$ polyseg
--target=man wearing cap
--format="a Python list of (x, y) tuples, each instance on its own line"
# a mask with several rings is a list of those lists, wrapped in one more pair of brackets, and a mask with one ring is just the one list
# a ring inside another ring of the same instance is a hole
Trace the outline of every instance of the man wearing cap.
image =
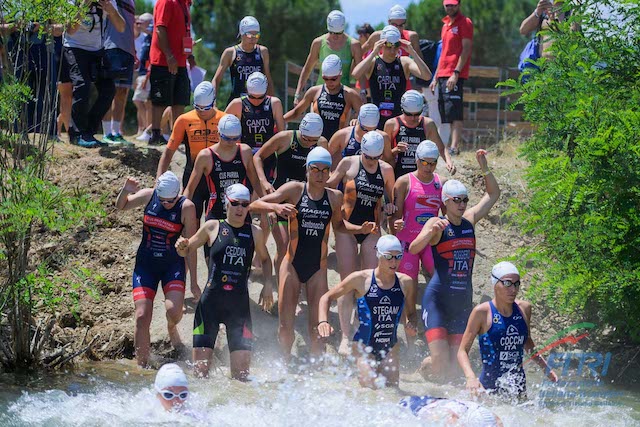
[[(328, 144), (326, 138), (322, 137), (323, 127), (323, 120), (317, 113), (307, 113), (302, 120), (298, 130), (283, 131), (276, 134), (260, 148), (253, 158), (255, 168), (262, 190), (266, 194), (272, 193), (289, 181), (306, 181), (307, 177), (306, 170), (306, 163), (309, 152), (316, 146), (327, 148)], [(289, 243), (288, 221), (286, 216), (279, 216), (273, 228), (273, 233), (277, 250), (275, 262), (276, 273), (280, 272), (280, 266)], [(267, 173), (267, 160), (275, 154), (277, 156), (276, 179), (272, 181)]]
[(451, 124), (451, 145), (450, 152), (454, 154), (459, 153), (459, 145), (462, 139), (463, 123), (463, 83), (469, 76), (473, 34), (473, 22), (460, 12), (459, 0), (443, 0), (446, 16), (443, 20), (444, 24), (441, 31), (442, 49), (435, 77), (430, 86), (431, 92), (438, 90), (438, 106), (443, 125)]
[(323, 136), (328, 140), (340, 129), (346, 126), (352, 113), (357, 114), (362, 104), (360, 97), (355, 90), (341, 83), (340, 79), (343, 72), (341, 60), (337, 55), (332, 54), (323, 59), (321, 70), (324, 83), (311, 87), (305, 94), (301, 101), (290, 111), (285, 114), (284, 118), (287, 122), (295, 120), (300, 116), (311, 106), (311, 111), (320, 115), (323, 120)]
[(154, 389), (158, 400), (166, 411), (178, 411), (182, 408), (189, 396), (188, 381), (186, 376), (182, 369), (175, 363), (170, 363), (162, 366), (157, 372), (154, 384)]
[[(350, 83), (350, 75), (351, 69), (361, 62), (362, 54), (362, 50), (359, 42), (345, 33), (346, 25), (346, 17), (340, 10), (332, 10), (327, 17), (327, 27), (328, 33), (322, 35), (314, 39), (311, 45), (309, 53), (300, 75), (297, 85), (294, 97), (294, 105), (297, 105), (302, 100), (302, 95), (312, 71), (318, 62), (322, 63), (329, 55), (334, 54), (338, 56), (341, 60), (342, 72), (340, 79), (341, 85), (348, 86)], [(323, 75), (319, 75), (317, 80), (316, 85), (323, 85)], [(363, 80), (361, 84), (364, 88), (365, 81)]]
[[(198, 84), (194, 93), (194, 109), (179, 116), (175, 122), (169, 141), (159, 161), (157, 172), (158, 177), (168, 170), (172, 159), (181, 144), (185, 146), (186, 163), (183, 174), (182, 181), (183, 188), (186, 188), (193, 173), (196, 158), (201, 151), (219, 142), (218, 125), (225, 113), (215, 108), (216, 93), (213, 85), (209, 81)], [(202, 177), (189, 197), (196, 206), (196, 217), (199, 221), (209, 201), (209, 191), (206, 178)]]
[[(498, 393), (506, 397), (514, 397), (526, 400), (526, 378), (523, 366), (524, 351), (531, 352), (534, 348), (534, 343), (529, 332), (530, 330), (532, 308), (529, 302), (515, 299), (521, 285), (519, 270), (511, 262), (500, 262), (492, 268), (490, 279), (494, 287), (494, 298), (475, 307), (471, 313), (457, 355), (458, 361), (467, 379), (466, 388), (476, 397), (479, 391), (484, 390)], [(475, 375), (468, 355), (476, 336), (480, 337), (479, 346), (482, 363), (482, 370), (479, 380)], [(556, 383), (558, 379), (554, 371), (549, 369), (545, 360), (541, 355), (537, 354), (533, 358), (545, 372), (551, 381)]]
[(432, 140), (438, 147), (440, 156), (445, 160), (448, 171), (453, 175), (456, 171), (450, 156), (440, 138), (435, 122), (431, 119), (421, 115), (424, 104), (424, 96), (416, 90), (409, 90), (403, 94), (400, 102), (402, 114), (385, 123), (384, 130), (390, 137), (388, 146), (386, 146), (384, 159), (394, 167), (396, 179), (408, 173), (416, 170), (415, 152), (422, 140)]
[(355, 125), (346, 127), (337, 131), (329, 141), (329, 150), (332, 155), (333, 164), (331, 168), (335, 168), (342, 159), (349, 156), (356, 156), (361, 154), (361, 142), (363, 137), (367, 132), (374, 131), (378, 132), (383, 137), (386, 147), (389, 138), (387, 134), (381, 130), (377, 130), (377, 126), (380, 116), (378, 108), (376, 105), (370, 103), (362, 105), (358, 114), (357, 122)]
[(288, 218), (289, 234), (287, 253), (280, 266), (278, 311), (279, 315), (279, 340), (281, 349), (286, 362), (290, 359), (294, 336), (295, 311), (302, 285), (306, 285), (306, 295), (309, 309), (308, 320), (308, 330), (310, 341), (310, 353), (314, 356), (320, 355), (324, 350), (317, 334), (316, 327), (318, 323), (318, 299), (328, 290), (327, 275), (327, 263), (329, 228), (331, 223), (335, 232), (349, 232), (355, 234), (370, 234), (375, 228), (375, 222), (368, 221), (359, 226), (354, 225), (343, 219), (342, 209), (343, 197), (340, 191), (326, 187), (331, 167), (331, 155), (324, 147), (317, 147), (310, 151), (306, 159), (306, 168), (307, 182), (292, 181), (284, 184), (275, 191), (252, 203), (250, 208), (252, 212), (266, 213), (274, 212), (281, 217)]
[[(431, 73), (428, 67), (414, 49), (410, 42), (402, 39), (399, 31), (396, 27), (389, 25), (382, 30), (380, 38), (373, 46), (373, 53), (382, 51), (382, 54), (371, 54), (353, 69), (352, 74), (357, 80), (363, 77), (368, 78), (371, 92), (372, 103), (378, 106), (381, 115), (378, 129), (383, 129), (387, 120), (401, 114), (401, 108), (400, 99), (407, 89), (407, 81), (411, 75), (427, 80), (431, 78)], [(411, 54), (412, 58), (405, 56), (398, 56), (398, 52), (401, 46)]]
[(173, 120), (183, 113), (185, 106), (190, 102), (190, 83), (186, 66), (188, 57), (192, 57), (191, 17), (190, 12), (191, 0), (157, 0), (154, 9), (154, 19), (155, 31), (151, 46), (150, 55), (151, 68), (150, 73), (150, 98), (152, 105), (152, 134), (149, 144), (154, 145), (165, 145), (167, 142), (161, 132), (161, 124), (163, 112), (167, 106), (171, 107)]
[(225, 324), (230, 357), (231, 377), (245, 382), (249, 374), (252, 347), (253, 341), (248, 282), (254, 250), (260, 263), (263, 276), (263, 287), (259, 301), (263, 310), (269, 311), (273, 304), (273, 281), (271, 261), (266, 245), (267, 237), (259, 226), (247, 221), (248, 209), (251, 196), (248, 188), (239, 183), (228, 186), (225, 193), (226, 213), (225, 219), (209, 219), (191, 239), (180, 238), (175, 245), (179, 255), (184, 256), (195, 254), (200, 246), (210, 245), (211, 249), (208, 258), (209, 274), (207, 284), (195, 312), (193, 339), (193, 359), (196, 376), (207, 377), (220, 324)]
[[(249, 184), (261, 195), (262, 191), (259, 185), (253, 162), (253, 155), (251, 147), (240, 142), (242, 130), (241, 124), (238, 118), (232, 115), (226, 114), (219, 120), (218, 127), (220, 142), (206, 149), (200, 151), (195, 161), (193, 172), (184, 191), (184, 195), (191, 199), (196, 192), (199, 183), (203, 177), (206, 181), (209, 197), (206, 212), (206, 219), (222, 219), (226, 217), (224, 199), (225, 189), (236, 183)], [(208, 252), (208, 245), (205, 245), (205, 256)]]
[(475, 154), (485, 180), (486, 191), (479, 203), (467, 210), (468, 196), (467, 188), (458, 180), (449, 180), (443, 185), (441, 196), (447, 215), (431, 217), (424, 225), (409, 247), (409, 252), (415, 255), (419, 254), (428, 246), (433, 246), (434, 272), (424, 294), (422, 304), (426, 336), (431, 356), (423, 360), (423, 374), (430, 367), (431, 373), (437, 376), (451, 377), (455, 366), (456, 356), (469, 315), (472, 309), (472, 277), (476, 246), (474, 225), (487, 215), (500, 196), (500, 188), (487, 163), (485, 150), (479, 149)]
[[(335, 189), (342, 183), (344, 198), (342, 209), (344, 218), (353, 224), (360, 225), (367, 221), (375, 222), (379, 228), (382, 221), (380, 214), (384, 201), (383, 197), (385, 193), (392, 196), (395, 180), (392, 167), (380, 159), (384, 148), (384, 136), (377, 131), (369, 131), (362, 137), (361, 154), (346, 157), (341, 160), (331, 175), (327, 185)], [(378, 262), (375, 249), (379, 234), (373, 233), (356, 235), (335, 232), (335, 247), (338, 271), (342, 280), (354, 271), (375, 268)], [(350, 352), (351, 320), (354, 299), (353, 292), (338, 298), (338, 311), (342, 333), (342, 339), (339, 349), (339, 354), (346, 355)], [(383, 207), (386, 214), (393, 213), (393, 205), (389, 203)], [(361, 248), (358, 254), (358, 244)]]
[(361, 324), (353, 339), (353, 354), (357, 355), (358, 378), (361, 386), (376, 389), (386, 385), (399, 386), (399, 350), (397, 344), (397, 328), (405, 308), (409, 320), (406, 327), (407, 332), (415, 335), (417, 318), (415, 306), (415, 291), (409, 277), (396, 271), (402, 256), (402, 248), (398, 239), (390, 234), (378, 238), (376, 249), (377, 267), (353, 272), (319, 299), (318, 334), (323, 338), (328, 338), (334, 331), (328, 320), (328, 315), (331, 301), (349, 293), (354, 293), (358, 299), (358, 316)]
[(274, 95), (273, 81), (270, 72), (269, 52), (267, 47), (258, 44), (260, 37), (260, 25), (257, 19), (252, 16), (246, 16), (240, 21), (239, 28), (239, 35), (241, 42), (237, 45), (226, 48), (222, 54), (220, 60), (219, 65), (212, 81), (217, 91), (219, 88), (226, 70), (229, 68), (232, 85), (232, 91), (227, 101), (227, 105), (234, 99), (247, 94), (247, 89), (246, 85), (248, 77), (253, 73), (258, 72), (262, 73), (266, 76), (268, 83), (267, 94)]
[[(168, 333), (171, 343), (177, 349), (183, 347), (177, 328), (178, 324), (182, 317), (186, 275), (185, 260), (178, 255), (174, 245), (181, 233), (188, 238), (195, 233), (198, 227), (193, 203), (180, 194), (180, 182), (173, 172), (166, 172), (157, 179), (155, 188), (140, 189), (138, 181), (128, 177), (116, 200), (116, 209), (128, 210), (145, 205), (144, 214), (142, 239), (136, 255), (136, 261), (133, 273), (133, 296), (135, 308), (135, 326), (134, 341), (137, 363), (141, 366), (147, 366), (149, 358), (150, 336), (149, 330), (152, 318), (154, 300), (159, 281), (164, 291)], [(197, 282), (197, 259), (194, 254), (186, 259), (190, 274), (191, 291), (196, 300), (200, 297), (201, 292)]]
[[(390, 8), (388, 15), (388, 25), (396, 27), (400, 31), (401, 39), (410, 42), (415, 53), (422, 59), (418, 33), (414, 31), (405, 29), (407, 18), (407, 14), (405, 8), (397, 4)], [(363, 51), (367, 52), (371, 50), (375, 44), (381, 37), (382, 31), (375, 31), (367, 40), (362, 47)], [(400, 47), (398, 54), (401, 56), (411, 56), (415, 55), (402, 47)]]

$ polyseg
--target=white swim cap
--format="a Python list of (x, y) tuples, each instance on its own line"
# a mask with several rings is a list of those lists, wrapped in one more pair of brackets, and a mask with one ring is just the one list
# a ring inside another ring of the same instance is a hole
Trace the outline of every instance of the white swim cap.
[(259, 72), (255, 72), (250, 74), (246, 81), (247, 93), (252, 95), (263, 96), (267, 91), (268, 85), (268, 81), (266, 77), (263, 73)]
[(416, 160), (423, 159), (438, 159), (439, 155), (439, 151), (437, 145), (433, 141), (429, 140), (423, 140), (418, 146), (416, 150), (415, 157), (416, 155)]
[(462, 402), (467, 406), (467, 411), (459, 417), (460, 425), (467, 427), (497, 427), (498, 423), (495, 414), (488, 409), (473, 402), (466, 401)]
[(322, 147), (316, 147), (311, 150), (307, 156), (306, 165), (309, 166), (316, 163), (319, 163), (331, 166), (332, 162), (331, 153), (330, 155), (329, 151)]
[(415, 90), (408, 90), (402, 95), (401, 100), (401, 107), (403, 111), (411, 113), (415, 113), (422, 112), (424, 104), (424, 96), (419, 92)]
[(159, 197), (166, 199), (173, 199), (179, 195), (180, 191), (180, 181), (174, 173), (170, 171), (167, 171), (160, 176), (157, 180), (156, 185), (156, 191)]
[(157, 392), (161, 392), (169, 387), (178, 386), (188, 387), (188, 381), (186, 376), (182, 369), (176, 363), (170, 363), (162, 366), (157, 373), (154, 385)]
[(218, 130), (220, 134), (228, 138), (239, 138), (242, 133), (242, 127), (240, 122), (238, 118), (231, 114), (227, 114), (221, 118), (218, 124)]
[(342, 63), (340, 57), (334, 54), (331, 54), (326, 57), (322, 63), (322, 76), (332, 77), (340, 75), (342, 72)]
[(493, 266), (491, 273), (491, 281), (494, 286), (498, 281), (498, 280), (507, 275), (511, 274), (515, 274), (520, 276), (519, 272), (515, 265), (509, 262), (503, 261)]
[(250, 201), (251, 196), (248, 188), (241, 183), (237, 183), (230, 186), (225, 189), (225, 195), (227, 199), (234, 201), (241, 200), (246, 201)]
[(368, 156), (373, 157), (377, 157), (383, 154), (384, 146), (384, 138), (379, 132), (375, 131), (371, 131), (366, 133), (363, 137), (361, 141), (361, 149), (362, 153)]
[(255, 17), (251, 16), (246, 16), (240, 21), (239, 28), (239, 34), (244, 35), (248, 33), (253, 31), (260, 32), (260, 25), (258, 21)]
[(401, 35), (399, 31), (396, 27), (391, 25), (387, 25), (382, 30), (380, 38), (383, 40), (385, 40), (390, 43), (397, 43), (401, 40)]
[(333, 10), (328, 14), (327, 19), (327, 31), (334, 33), (339, 33), (344, 32), (346, 25), (346, 17), (341, 11), (337, 10)]
[(377, 256), (379, 257), (382, 255), (391, 253), (393, 251), (401, 252), (402, 254), (403, 249), (401, 243), (397, 237), (389, 234), (380, 237), (376, 244)]
[(389, 10), (388, 19), (391, 20), (401, 19), (406, 20), (407, 18), (406, 9), (401, 6), (397, 4), (396, 4)]
[(443, 203), (447, 201), (450, 197), (469, 196), (466, 187), (460, 181), (456, 180), (447, 180), (443, 186), (442, 190), (442, 194), (441, 196)]
[(369, 127), (377, 127), (379, 122), (380, 117), (380, 113), (378, 108), (375, 104), (369, 103), (361, 106), (358, 117), (360, 122), (362, 126)]
[(307, 137), (316, 138), (321, 137), (323, 130), (323, 122), (321, 116), (316, 113), (307, 113), (303, 118), (299, 126), (299, 129), (302, 135)]
[(216, 93), (214, 87), (210, 81), (203, 81), (195, 88), (194, 95), (194, 104), (200, 106), (210, 106), (215, 102), (216, 98)]
[(138, 19), (143, 22), (152, 22), (153, 20), (153, 15), (150, 13), (146, 12), (146, 13), (141, 14)]

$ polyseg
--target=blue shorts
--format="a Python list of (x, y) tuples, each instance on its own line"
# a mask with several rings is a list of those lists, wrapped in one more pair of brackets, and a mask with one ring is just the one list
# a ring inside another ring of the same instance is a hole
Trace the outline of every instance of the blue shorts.
[(472, 309), (472, 304), (471, 295), (464, 292), (458, 294), (449, 292), (439, 292), (434, 290), (432, 286), (428, 286), (424, 294), (422, 304), (423, 311), (422, 316), (424, 322), (426, 333), (426, 337), (428, 342), (440, 339), (447, 339), (451, 335), (457, 335), (461, 336), (465, 331), (468, 319)]
[(131, 88), (133, 85), (133, 80), (134, 64), (135, 60), (133, 56), (127, 52), (117, 48), (112, 49), (107, 49), (105, 52), (110, 68), (110, 72), (115, 75), (114, 81), (116, 87), (124, 87)]
[(132, 281), (133, 283), (133, 297), (134, 301), (145, 299), (153, 300), (157, 291), (158, 283), (162, 282), (163, 291), (166, 295), (168, 292), (175, 291), (185, 292), (185, 286), (186, 268), (185, 259), (181, 257), (170, 261), (162, 259), (149, 260), (148, 257), (143, 257), (138, 255), (136, 259), (136, 264), (134, 268)]

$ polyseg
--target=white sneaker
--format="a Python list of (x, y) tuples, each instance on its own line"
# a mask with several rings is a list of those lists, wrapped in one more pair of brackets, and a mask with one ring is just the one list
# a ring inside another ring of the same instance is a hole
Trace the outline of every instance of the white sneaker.
[(148, 142), (151, 138), (151, 133), (145, 131), (142, 134), (135, 138), (138, 141), (144, 142)]

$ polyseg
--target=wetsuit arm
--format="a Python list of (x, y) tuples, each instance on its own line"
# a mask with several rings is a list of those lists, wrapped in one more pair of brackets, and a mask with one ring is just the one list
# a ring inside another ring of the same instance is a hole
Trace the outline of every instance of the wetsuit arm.
[[(299, 96), (302, 91), (306, 85), (306, 83), (313, 69), (319, 60), (320, 48), (322, 41), (322, 36), (315, 38), (311, 45), (309, 53), (302, 70), (296, 88), (295, 94)], [(294, 97), (294, 105), (298, 99), (295, 98)]]
[(187, 186), (184, 190), (183, 195), (189, 199), (192, 200), (194, 194), (201, 179), (205, 172), (205, 170), (211, 155), (210, 156), (209, 150), (203, 150), (197, 155), (193, 171), (188, 182)]
[[(198, 221), (196, 218), (196, 211), (194, 203), (186, 199), (183, 204), (182, 209), (182, 219), (184, 226), (183, 233), (184, 237), (189, 238), (193, 236), (198, 231)], [(190, 251), (187, 255), (186, 259), (190, 280), (191, 291), (196, 301), (199, 300), (201, 293), (197, 279), (198, 278), (197, 271), (197, 251)]]
[(159, 178), (163, 173), (167, 171), (169, 167), (175, 151), (168, 147), (166, 147), (162, 154), (158, 164), (156, 178)]
[[(403, 219), (404, 213), (404, 204), (408, 191), (408, 186), (409, 180), (402, 178), (395, 182), (393, 193), (394, 197), (394, 205), (396, 206), (396, 210), (392, 217), (391, 225), (390, 229), (391, 233), (395, 235), (400, 230), (404, 227), (404, 223)], [(407, 177), (409, 175), (404, 175)]]
[(233, 48), (227, 48), (223, 53), (220, 59), (219, 65), (212, 80), (212, 84), (214, 85), (216, 93), (218, 93), (219, 87), (222, 80), (225, 72), (231, 65), (233, 53)]
[(133, 178), (128, 178), (119, 193), (116, 200), (116, 208), (120, 210), (129, 210), (147, 204), (151, 198), (153, 193), (153, 188), (147, 188), (140, 190), (138, 181)]
[(284, 121), (287, 122), (293, 121), (299, 118), (309, 107), (312, 103), (314, 99), (315, 95), (317, 91), (320, 86), (314, 86), (307, 91), (302, 99), (295, 107), (284, 115)]
[(426, 118), (424, 120), (425, 125), (424, 130), (426, 139), (434, 142), (438, 148), (439, 153), (440, 157), (444, 159), (448, 170), (451, 175), (454, 175), (456, 171), (455, 165), (454, 165), (449, 152), (446, 148), (438, 132), (437, 126), (434, 121)]
[(282, 103), (280, 99), (276, 97), (272, 97), (271, 101), (272, 111), (277, 130), (279, 132), (286, 130), (286, 124), (283, 115), (283, 107)]
[(488, 167), (486, 156), (487, 152), (482, 149), (476, 151), (476, 157), (480, 166), (482, 173), (485, 177), (486, 191), (479, 203), (474, 206), (465, 212), (463, 216), (473, 224), (476, 224), (480, 219), (484, 218), (499, 199), (501, 191), (497, 181), (491, 170)]
[(263, 70), (268, 82), (267, 95), (271, 96), (275, 95), (275, 89), (273, 81), (270, 70), (270, 57), (269, 53), (268, 48), (264, 46), (260, 46), (262, 56), (263, 60), (264, 69)]
[(426, 246), (435, 244), (441, 237), (443, 229), (448, 225), (448, 221), (437, 217), (432, 217), (427, 221), (418, 235), (411, 243), (409, 247), (409, 252), (415, 255), (421, 252)]
[(259, 300), (259, 305), (266, 311), (270, 311), (273, 305), (273, 298), (274, 282), (271, 259), (266, 244), (266, 237), (260, 226), (252, 225), (255, 248), (256, 254), (261, 264), (263, 279), (263, 288)]
[(482, 322), (485, 321), (486, 315), (485, 311), (479, 309), (480, 305), (473, 309), (468, 321), (466, 329), (463, 335), (457, 355), (457, 359), (460, 366), (463, 371), (467, 381), (466, 387), (473, 395), (477, 394), (478, 390), (483, 389), (471, 365), (469, 355), (473, 342), (479, 333), (482, 327)]

